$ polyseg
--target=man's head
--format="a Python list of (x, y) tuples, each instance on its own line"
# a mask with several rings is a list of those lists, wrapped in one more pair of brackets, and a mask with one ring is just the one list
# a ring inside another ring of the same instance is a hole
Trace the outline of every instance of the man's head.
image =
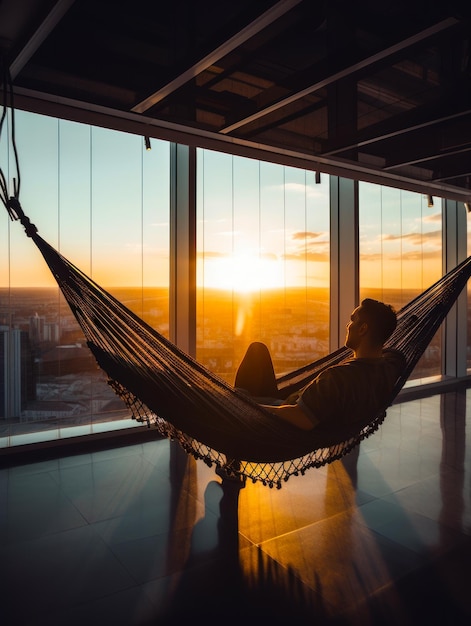
[(383, 344), (390, 336), (396, 327), (397, 320), (395, 311), (392, 306), (379, 301), (367, 298), (363, 300), (360, 306), (355, 309), (352, 313), (350, 321), (347, 325), (347, 335), (345, 345), (356, 351), (363, 343), (372, 348), (382, 348)]

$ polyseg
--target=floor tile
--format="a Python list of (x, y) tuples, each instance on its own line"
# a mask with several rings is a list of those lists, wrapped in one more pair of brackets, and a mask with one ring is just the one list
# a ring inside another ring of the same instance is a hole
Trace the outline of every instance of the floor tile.
[(135, 582), (113, 553), (89, 526), (76, 529), (47, 536), (38, 539), (0, 547), (0, 555), (3, 571), (9, 573), (2, 585), (2, 610), (6, 612), (6, 624), (24, 624), (26, 620), (88, 601), (134, 586)]
[(10, 478), (7, 489), (3, 489), (3, 493), (0, 497), (0, 545), (36, 538), (85, 525), (86, 521), (75, 506), (61, 491), (57, 484), (47, 471), (29, 474), (21, 473), (15, 473)]
[(80, 626), (86, 625), (91, 626), (110, 624), (114, 626), (149, 626), (155, 622), (155, 610), (142, 587), (137, 586), (114, 593), (105, 596), (70, 608), (66, 607), (61, 610), (55, 611), (45, 616), (37, 616), (28, 621), (24, 626)]
[(355, 517), (350, 511), (316, 523), (296, 531), (261, 544), (260, 548), (279, 564), (294, 571), (297, 577), (320, 596), (335, 616), (338, 607), (348, 608), (353, 607), (384, 586), (392, 579), (420, 566), (423, 562), (418, 555), (413, 552), (377, 535), (356, 522)]

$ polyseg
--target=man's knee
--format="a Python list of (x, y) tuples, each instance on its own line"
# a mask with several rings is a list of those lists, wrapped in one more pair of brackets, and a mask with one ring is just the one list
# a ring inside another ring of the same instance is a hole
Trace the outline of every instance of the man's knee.
[(263, 342), (252, 342), (249, 346), (236, 374), (235, 381), (235, 386), (244, 389), (251, 395), (265, 397), (274, 396), (278, 393), (275, 375), (271, 356), (268, 347)]

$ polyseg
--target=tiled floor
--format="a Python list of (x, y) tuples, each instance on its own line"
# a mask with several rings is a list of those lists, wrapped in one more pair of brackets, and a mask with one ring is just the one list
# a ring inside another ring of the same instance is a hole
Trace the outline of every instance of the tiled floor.
[(0, 469), (0, 625), (64, 626), (182, 624), (186, 622), (234, 624), (331, 624), (345, 626), (441, 624), (455, 626), (471, 622), (471, 391), (462, 390), (394, 405), (382, 429), (363, 443), (359, 451), (324, 468), (309, 470), (304, 477), (291, 478), (279, 491), (248, 482), (242, 490), (232, 482), (222, 485), (212, 468), (190, 459), (168, 441), (158, 440)]

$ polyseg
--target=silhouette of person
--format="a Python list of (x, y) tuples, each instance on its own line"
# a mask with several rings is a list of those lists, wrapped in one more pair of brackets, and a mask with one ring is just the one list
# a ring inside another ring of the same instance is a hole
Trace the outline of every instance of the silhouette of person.
[(353, 357), (344, 362), (326, 369), (297, 393), (287, 398), (280, 398), (271, 357), (267, 346), (259, 341), (250, 345), (236, 373), (235, 386), (244, 390), (277, 417), (287, 421), (301, 429), (310, 430), (324, 423), (334, 424), (351, 423), (364, 418), (365, 414), (373, 414), (382, 408), (392, 392), (395, 383), (405, 364), (404, 356), (398, 351), (384, 348), (384, 344), (396, 327), (397, 319), (395, 309), (390, 305), (368, 298), (355, 308), (346, 327), (345, 345), (353, 351)]

